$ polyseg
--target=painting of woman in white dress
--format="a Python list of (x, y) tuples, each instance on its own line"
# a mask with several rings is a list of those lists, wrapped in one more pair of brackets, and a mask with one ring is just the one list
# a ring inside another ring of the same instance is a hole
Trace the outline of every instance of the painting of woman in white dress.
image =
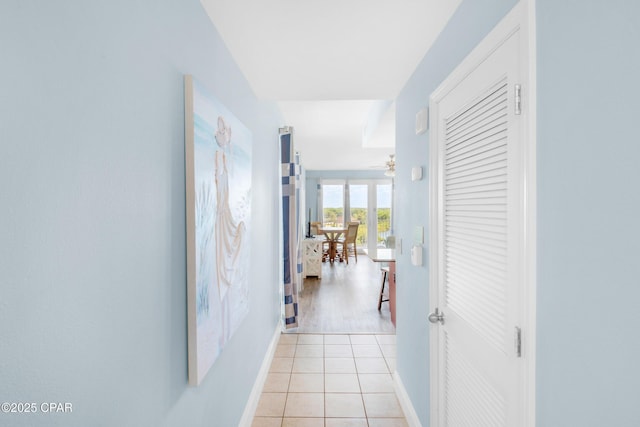
[(234, 285), (238, 262), (246, 229), (244, 221), (235, 221), (229, 204), (229, 170), (227, 164), (227, 156), (230, 151), (232, 132), (221, 115), (218, 119), (218, 128), (215, 134), (215, 139), (219, 147), (215, 154), (215, 179), (217, 199), (216, 218), (216, 225), (217, 281), (221, 300), (224, 300), (228, 289)]
[[(251, 202), (251, 170), (252, 136), (250, 131), (228, 110), (196, 81), (190, 79), (185, 79), (186, 111), (186, 126), (193, 126), (193, 145), (190, 151), (188, 137), (186, 142), (187, 188), (187, 243), (188, 274), (189, 316), (189, 380), (191, 384), (199, 384), (205, 375), (248, 312), (249, 247)], [(190, 119), (189, 110), (189, 84), (191, 84), (192, 114)], [(193, 220), (193, 231), (189, 226), (189, 219)], [(190, 232), (194, 243), (190, 245)], [(194, 202), (189, 203), (191, 194)]]

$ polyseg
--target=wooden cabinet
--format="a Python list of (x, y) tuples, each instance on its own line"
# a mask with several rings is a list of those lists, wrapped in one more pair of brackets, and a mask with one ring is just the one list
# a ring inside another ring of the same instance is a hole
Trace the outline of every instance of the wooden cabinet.
[(322, 269), (322, 240), (314, 238), (303, 239), (302, 244), (303, 270), (302, 274), (303, 278), (310, 276), (316, 276), (321, 279)]

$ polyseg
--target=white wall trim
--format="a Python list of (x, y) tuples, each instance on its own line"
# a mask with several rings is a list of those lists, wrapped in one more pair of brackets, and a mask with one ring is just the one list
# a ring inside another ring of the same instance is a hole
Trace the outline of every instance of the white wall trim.
[(398, 372), (397, 371), (393, 373), (394, 387), (397, 397), (405, 416), (407, 422), (410, 427), (423, 427), (420, 421), (413, 405), (406, 390)]
[[(430, 96), (429, 111), (429, 214), (429, 227), (430, 231), (428, 243), (429, 287), (429, 313), (433, 313), (435, 308), (439, 306), (440, 296), (439, 285), (440, 277), (439, 258), (443, 232), (439, 225), (442, 221), (441, 202), (441, 194), (438, 190), (440, 183), (443, 179), (440, 164), (442, 153), (438, 148), (437, 137), (439, 133), (438, 108), (434, 94)], [(440, 333), (440, 328), (430, 323), (429, 328), (429, 382), (430, 426), (438, 427), (439, 423), (439, 395), (440, 367), (441, 363), (438, 352), (432, 349), (439, 349)]]
[(241, 427), (251, 427), (267, 376), (271, 365), (281, 333), (281, 325), (279, 321), (276, 326), (275, 331), (256, 379), (244, 411), (238, 426)]
[(528, 47), (528, 82), (527, 99), (524, 100), (524, 107), (528, 110), (524, 124), (525, 128), (525, 134), (529, 136), (524, 151), (525, 185), (524, 204), (525, 219), (524, 228), (525, 244), (523, 260), (523, 269), (524, 297), (528, 300), (523, 314), (528, 332), (523, 337), (523, 353), (526, 358), (527, 362), (524, 372), (524, 380), (525, 386), (522, 405), (523, 411), (522, 427), (536, 427), (536, 350), (537, 322), (536, 317), (537, 307), (537, 177), (537, 53), (536, 0), (522, 0), (526, 5), (527, 18), (525, 22)]

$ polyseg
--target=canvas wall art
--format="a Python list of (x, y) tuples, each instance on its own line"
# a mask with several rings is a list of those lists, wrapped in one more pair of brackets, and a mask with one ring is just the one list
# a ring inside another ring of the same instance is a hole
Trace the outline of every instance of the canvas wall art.
[(191, 76), (185, 76), (185, 152), (186, 174), (187, 260), (189, 384), (199, 385), (248, 312), (249, 237), (251, 232), (251, 190), (252, 134), (235, 116)]

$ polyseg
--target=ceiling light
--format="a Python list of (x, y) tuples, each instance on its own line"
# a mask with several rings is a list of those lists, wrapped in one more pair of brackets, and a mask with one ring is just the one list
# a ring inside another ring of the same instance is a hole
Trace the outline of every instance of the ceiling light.
[(384, 174), (391, 177), (395, 176), (395, 156), (396, 155), (392, 154), (389, 156), (390, 158), (386, 163), (386, 169)]

